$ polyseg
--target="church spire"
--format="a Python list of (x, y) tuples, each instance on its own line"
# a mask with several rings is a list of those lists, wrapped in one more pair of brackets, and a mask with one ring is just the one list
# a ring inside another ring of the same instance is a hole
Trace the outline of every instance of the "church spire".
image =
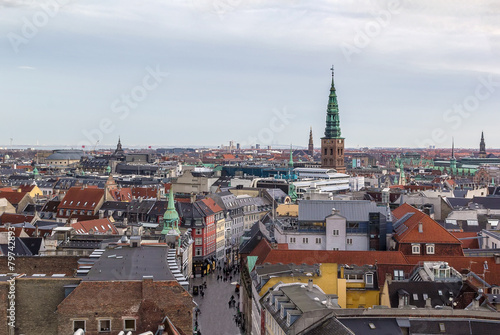
[(334, 69), (333, 64), (331, 68), (332, 74), (332, 79), (329, 98), (327, 109), (326, 125), (325, 132), (325, 138), (331, 139), (336, 138), (341, 138), (341, 131), (340, 126), (338, 105), (336, 91), (334, 83)]
[(309, 141), (308, 146), (308, 154), (311, 156), (313, 156), (314, 152), (313, 138), (312, 127), (310, 127)]
[(485, 145), (484, 134), (482, 131), (481, 135), (480, 148), (479, 153), (479, 157), (481, 158), (485, 158), (487, 154), (486, 152)]

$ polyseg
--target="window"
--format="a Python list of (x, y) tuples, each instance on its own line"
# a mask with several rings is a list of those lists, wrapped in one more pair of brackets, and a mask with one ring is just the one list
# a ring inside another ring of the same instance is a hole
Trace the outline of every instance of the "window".
[(86, 321), (84, 320), (74, 320), (73, 323), (73, 327), (75, 332), (79, 329), (86, 330)]
[(435, 248), (434, 244), (427, 244), (426, 247), (426, 253), (429, 254), (434, 254), (435, 252)]
[(352, 238), (348, 238), (347, 240), (347, 244), (352, 245), (353, 243), (353, 239)]
[(418, 294), (414, 293), (413, 295), (413, 299), (414, 301), (418, 301)]
[(316, 239), (316, 244), (321, 244), (322, 241), (321, 238), (316, 238), (315, 241)]
[(195, 248), (195, 255), (198, 256), (202, 256), (202, 248)]
[(99, 320), (99, 331), (102, 332), (107, 332), (111, 330), (111, 320), (107, 319), (105, 320)]
[(289, 239), (289, 243), (293, 243), (292, 244), (296, 243), (296, 238), (294, 237), (290, 237)]
[(445, 325), (444, 323), (439, 323), (439, 326), (440, 332), (444, 332), (442, 333), (446, 332)]
[(420, 245), (418, 244), (412, 244), (412, 254), (420, 254)]
[(369, 325), (370, 329), (376, 329), (376, 327), (374, 323), (370, 322)]
[(338, 236), (339, 234), (339, 230), (333, 230), (333, 234), (334, 236)]
[(418, 223), (418, 229), (419, 233), (423, 233), (423, 224), (422, 223)]
[(195, 244), (197, 245), (201, 245), (202, 243), (202, 238), (195, 238)]
[(202, 229), (198, 228), (195, 230), (195, 234), (197, 235), (201, 235), (202, 233)]
[(426, 300), (428, 299), (428, 294), (424, 293), (423, 293), (423, 299)]
[(340, 249), (338, 248), (334, 248), (336, 247), (332, 248), (332, 250), (337, 251)]
[(303, 238), (303, 244), (308, 244), (308, 238)]
[(127, 331), (135, 331), (136, 325), (136, 320), (134, 319), (125, 319), (124, 322), (124, 330)]
[(402, 280), (404, 279), (404, 275), (403, 270), (394, 270), (394, 280)]
[(371, 273), (367, 273), (365, 277), (365, 283), (368, 285), (373, 285), (373, 274)]

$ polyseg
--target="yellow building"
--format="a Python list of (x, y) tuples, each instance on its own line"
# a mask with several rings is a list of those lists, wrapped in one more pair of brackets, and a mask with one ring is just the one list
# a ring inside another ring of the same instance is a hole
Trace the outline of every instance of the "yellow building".
[(338, 303), (342, 308), (346, 308), (346, 280), (338, 278), (338, 267), (336, 263), (325, 263), (317, 265), (308, 265), (278, 264), (258, 266), (255, 270), (257, 277), (259, 288), (257, 293), (261, 297), (272, 287), (279, 283), (289, 284), (300, 282), (307, 286), (309, 279), (312, 279), (313, 283), (322, 289), (325, 294), (334, 294), (338, 296)]
[(377, 278), (376, 268), (371, 266), (342, 266), (340, 269), (340, 278), (344, 279), (346, 286), (345, 288), (346, 292), (346, 308), (365, 308), (372, 307), (380, 304), (380, 292), (376, 283)]

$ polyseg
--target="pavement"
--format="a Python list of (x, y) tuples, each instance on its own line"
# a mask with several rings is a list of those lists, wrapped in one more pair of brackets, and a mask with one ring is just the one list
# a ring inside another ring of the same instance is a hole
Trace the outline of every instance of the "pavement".
[[(192, 285), (200, 285), (206, 280), (207, 287), (204, 291), (204, 298), (199, 294), (193, 297), (195, 302), (197, 303), (201, 312), (198, 316), (198, 328), (202, 335), (242, 335), (241, 331), (234, 321), (234, 316), (237, 312), (237, 308), (239, 304), (239, 298), (235, 291), (235, 285), (232, 285), (231, 282), (239, 282), (239, 273), (230, 280), (225, 282), (221, 280), (217, 281), (217, 277), (218, 271), (206, 276), (192, 279)], [(229, 308), (228, 303), (232, 295), (236, 301), (236, 307)]]

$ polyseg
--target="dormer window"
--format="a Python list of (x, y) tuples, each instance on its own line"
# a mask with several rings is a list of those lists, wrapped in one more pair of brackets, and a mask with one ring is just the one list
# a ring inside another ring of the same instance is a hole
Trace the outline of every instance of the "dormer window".
[(434, 254), (435, 252), (435, 245), (433, 244), (426, 244), (426, 254)]
[(418, 229), (419, 233), (423, 233), (423, 224), (422, 223), (418, 223)]
[(412, 244), (412, 254), (420, 254), (420, 244)]

